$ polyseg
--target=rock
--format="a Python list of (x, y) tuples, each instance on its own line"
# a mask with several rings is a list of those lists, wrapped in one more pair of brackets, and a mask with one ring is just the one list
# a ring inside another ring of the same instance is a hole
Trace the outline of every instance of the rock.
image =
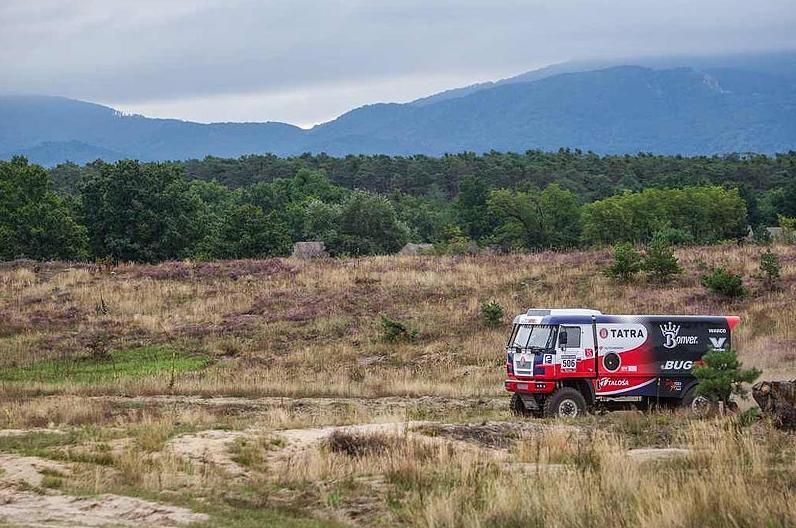
[(433, 250), (433, 244), (427, 243), (408, 243), (397, 253), (400, 255), (408, 255), (415, 256), (420, 255), (427, 254)]
[(325, 248), (324, 242), (320, 241), (307, 241), (305, 242), (296, 242), (293, 247), (292, 258), (302, 259), (323, 258), (329, 257), (329, 255)]
[(796, 428), (796, 379), (788, 381), (763, 381), (754, 385), (752, 389), (752, 395), (762, 411), (765, 415), (771, 417), (777, 426), (783, 428)]

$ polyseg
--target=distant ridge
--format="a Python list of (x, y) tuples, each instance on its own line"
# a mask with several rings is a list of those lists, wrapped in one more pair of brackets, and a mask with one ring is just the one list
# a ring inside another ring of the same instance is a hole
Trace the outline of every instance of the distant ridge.
[(492, 83), (485, 83), (443, 92), (405, 104), (384, 103), (360, 107), (307, 131), (285, 123), (226, 123), (204, 124), (123, 114), (101, 105), (57, 97), (22, 95), (0, 97), (0, 158), (21, 154), (36, 162), (51, 165), (67, 160), (82, 163), (98, 158), (111, 161), (128, 157), (146, 160), (203, 158), (208, 155), (225, 157), (269, 153), (286, 156), (307, 152), (341, 154), (440, 155), (446, 152), (578, 148), (599, 153), (635, 153), (640, 151), (684, 155), (742, 152), (772, 153), (796, 149), (796, 52), (783, 52), (766, 54), (638, 59), (639, 65), (615, 64), (622, 61), (583, 61), (558, 64)]

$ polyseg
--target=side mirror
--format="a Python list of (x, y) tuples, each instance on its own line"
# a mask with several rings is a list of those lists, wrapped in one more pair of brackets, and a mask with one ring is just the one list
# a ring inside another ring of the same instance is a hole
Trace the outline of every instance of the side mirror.
[(565, 331), (560, 331), (558, 337), (558, 342), (560, 347), (563, 347), (567, 345), (568, 337), (567, 332)]

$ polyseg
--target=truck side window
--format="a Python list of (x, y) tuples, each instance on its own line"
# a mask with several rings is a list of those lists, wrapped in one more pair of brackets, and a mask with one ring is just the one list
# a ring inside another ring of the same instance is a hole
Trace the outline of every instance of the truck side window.
[(581, 327), (570, 327), (562, 326), (561, 330), (567, 332), (567, 342), (564, 348), (580, 348), (581, 344)]

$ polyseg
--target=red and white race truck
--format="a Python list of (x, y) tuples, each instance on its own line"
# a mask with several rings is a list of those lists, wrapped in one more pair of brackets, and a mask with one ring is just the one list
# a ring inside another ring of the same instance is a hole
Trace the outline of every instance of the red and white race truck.
[(632, 403), (641, 408), (657, 405), (665, 407), (683, 406), (695, 408), (708, 403), (695, 394), (696, 380), (690, 372), (707, 351), (728, 349), (731, 345), (731, 333), (741, 319), (735, 316), (630, 315), (605, 315), (595, 310), (573, 309), (531, 309), (514, 319), (511, 336), (507, 344), (505, 389), (513, 393), (510, 407), (517, 413), (541, 416), (577, 417), (599, 404), (608, 408)]

